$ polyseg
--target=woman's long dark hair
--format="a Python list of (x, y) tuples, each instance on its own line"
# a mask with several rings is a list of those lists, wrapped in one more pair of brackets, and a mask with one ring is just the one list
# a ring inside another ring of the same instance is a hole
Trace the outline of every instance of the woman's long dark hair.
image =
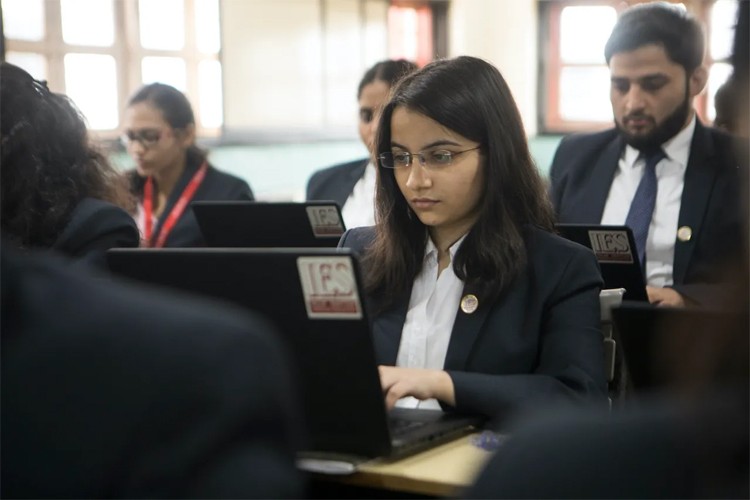
[(3, 62), (0, 73), (0, 127), (2, 135), (0, 150), (2, 168), (0, 169), (1, 223), (3, 234), (22, 247), (49, 247), (54, 243), (70, 220), (72, 212), (83, 198), (89, 197), (108, 201), (132, 212), (134, 208), (134, 201), (129, 193), (125, 176), (115, 169), (101, 152), (91, 144), (84, 119), (72, 101), (64, 95), (50, 92), (45, 83), (37, 81), (19, 67)]
[[(520, 115), (505, 80), (495, 67), (480, 59), (464, 56), (453, 59), (436, 61), (401, 80), (381, 114), (376, 142), (376, 154), (391, 151), (391, 118), (395, 108), (404, 107), (428, 117), (456, 133), (480, 144), (485, 175), (485, 184), (479, 216), (456, 255), (452, 266), (458, 277), (481, 290), (488, 285), (500, 291), (506, 288), (526, 265), (526, 250), (523, 237), (523, 226), (534, 226), (549, 230), (553, 229), (553, 214), (543, 182), (530, 155)], [(427, 229), (410, 208), (396, 183), (393, 170), (379, 166), (376, 200), (376, 239), (364, 256), (368, 291), (384, 297), (384, 307), (389, 304), (384, 292), (392, 299), (408, 290), (421, 269), (425, 246), (428, 236)]]

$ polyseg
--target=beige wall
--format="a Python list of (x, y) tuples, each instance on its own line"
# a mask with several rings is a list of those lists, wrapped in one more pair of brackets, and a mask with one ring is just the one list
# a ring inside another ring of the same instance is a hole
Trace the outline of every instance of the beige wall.
[(507, 81), (521, 112), (528, 135), (536, 135), (536, 124), (537, 52), (537, 0), (452, 0), (449, 9), (449, 56), (468, 55), (484, 58), (496, 65)]
[[(242, 137), (263, 137), (294, 136), (298, 138), (356, 138), (356, 86), (364, 70), (375, 62), (387, 57), (387, 0), (222, 0), (222, 56), (224, 76), (225, 128), (229, 137), (236, 133)], [(449, 57), (465, 54), (485, 58), (498, 66), (508, 82), (520, 109), (528, 135), (536, 134), (537, 41), (537, 0), (451, 0), (449, 11)]]
[(378, 60), (385, 58), (387, 49), (386, 28), (388, 0), (222, 0), (222, 57), (224, 76), (225, 128), (229, 136), (235, 133), (245, 136), (257, 133), (288, 136), (298, 134), (314, 137), (356, 137), (356, 88), (364, 70)]

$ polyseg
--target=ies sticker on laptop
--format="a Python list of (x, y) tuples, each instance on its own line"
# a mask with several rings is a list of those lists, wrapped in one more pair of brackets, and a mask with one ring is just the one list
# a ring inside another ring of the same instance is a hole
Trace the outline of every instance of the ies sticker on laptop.
[(630, 264), (634, 262), (633, 252), (629, 245), (627, 232), (618, 230), (588, 230), (591, 246), (599, 263), (615, 263)]
[(358, 294), (356, 281), (351, 258), (347, 256), (304, 256), (297, 259), (297, 264), (308, 317), (312, 319), (358, 319), (362, 317), (362, 308)]
[(335, 205), (316, 205), (306, 207), (308, 217), (310, 221), (312, 232), (317, 237), (323, 237), (340, 236), (344, 233), (344, 228)]

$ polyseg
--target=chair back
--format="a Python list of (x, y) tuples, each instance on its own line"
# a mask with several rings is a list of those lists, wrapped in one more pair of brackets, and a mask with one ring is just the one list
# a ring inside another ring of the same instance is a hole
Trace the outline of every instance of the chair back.
[(617, 346), (613, 334), (612, 309), (621, 305), (626, 290), (622, 288), (615, 289), (605, 289), (600, 292), (601, 327), (604, 339), (605, 365), (605, 371), (609, 388), (610, 398), (616, 398), (621, 395), (619, 369), (622, 363), (617, 361)]

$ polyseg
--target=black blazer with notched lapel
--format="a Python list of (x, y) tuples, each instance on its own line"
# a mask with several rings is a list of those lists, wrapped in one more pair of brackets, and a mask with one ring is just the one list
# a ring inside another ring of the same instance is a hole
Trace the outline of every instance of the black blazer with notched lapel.
[(366, 158), (346, 163), (337, 165), (320, 170), (314, 173), (310, 178), (307, 185), (306, 194), (307, 201), (324, 200), (333, 200), (342, 208), (359, 180), (364, 174), (370, 159)]
[[(738, 164), (734, 156), (735, 147), (730, 136), (718, 130), (706, 127), (696, 121), (684, 183), (678, 223), (678, 227), (688, 226), (693, 230), (690, 241), (680, 241), (676, 236), (673, 276), (675, 290), (697, 302), (706, 305), (721, 305), (724, 301), (721, 287), (716, 284), (731, 281), (727, 264), (740, 256), (742, 228), (740, 201), (740, 174)], [(599, 224), (625, 142), (615, 128), (600, 133), (571, 135), (563, 139), (556, 152), (550, 172), (551, 182), (551, 196), (560, 222)]]
[[(603, 339), (600, 326), (599, 294), (602, 282), (595, 256), (587, 249), (542, 230), (529, 228), (525, 232), (528, 261), (525, 271), (505, 291), (492, 297), (478, 296), (479, 308), (471, 315), (458, 310), (451, 336), (444, 366), (452, 379), (455, 391), (456, 410), (497, 416), (526, 405), (549, 401), (558, 398), (573, 400), (606, 400), (606, 383), (604, 369)], [(395, 365), (411, 292), (397, 300), (397, 305), (371, 317), (378, 364)], [(374, 227), (352, 229), (343, 235), (340, 245), (362, 253), (374, 237)], [(378, 297), (367, 297), (374, 307), (370, 311), (377, 311)], [(463, 293), (479, 293), (466, 286)]]

